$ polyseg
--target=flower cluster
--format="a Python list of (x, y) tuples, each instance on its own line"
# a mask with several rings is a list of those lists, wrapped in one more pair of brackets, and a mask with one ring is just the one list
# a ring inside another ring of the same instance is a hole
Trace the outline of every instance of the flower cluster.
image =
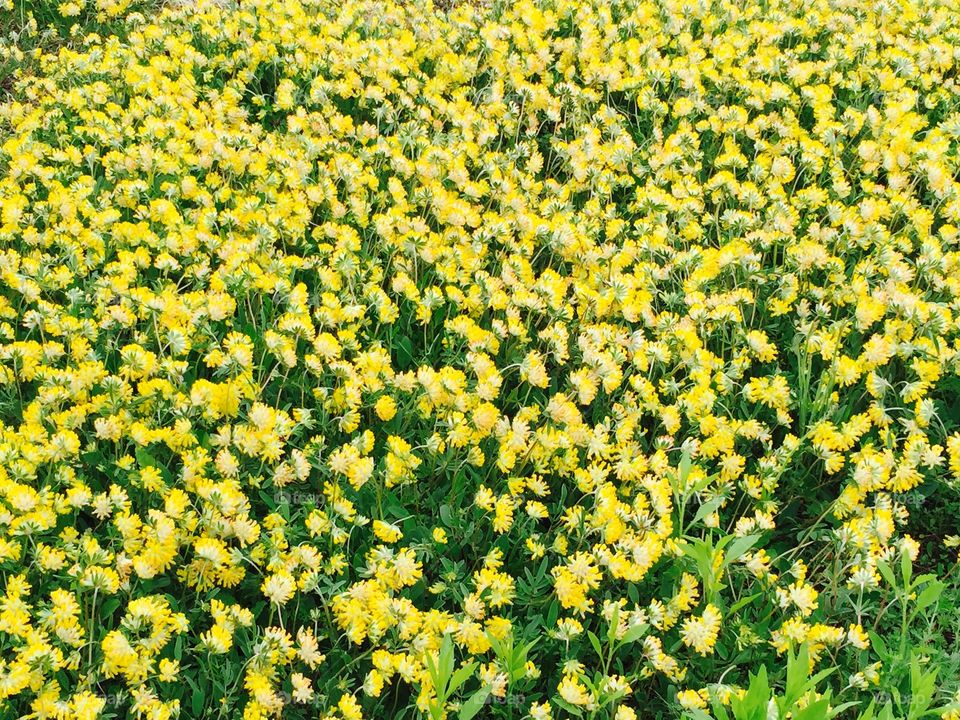
[[(417, 714), (510, 717), (518, 696), (528, 717), (674, 717), (743, 695), (749, 670), (805, 647), (812, 663), (837, 662), (855, 678), (841, 691), (855, 703), (887, 680), (866, 628), (881, 628), (890, 567), (909, 566), (942, 539), (918, 534), (903, 494), (927, 488), (951, 494), (960, 484), (960, 11), (949, 1), (522, 0), (491, 5), (359, 0), (205, 0), (126, 17), (124, 37), (93, 34), (40, 59), (40, 73), (21, 78), (0, 116), (0, 717), (95, 718), (117, 697), (133, 717), (359, 718)], [(73, 1), (60, 12), (124, 16), (128, 3)]]

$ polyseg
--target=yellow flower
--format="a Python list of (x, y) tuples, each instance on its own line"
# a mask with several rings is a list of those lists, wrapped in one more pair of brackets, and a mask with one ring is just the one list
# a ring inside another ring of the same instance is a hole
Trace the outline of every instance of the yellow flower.
[(685, 620), (682, 627), (681, 638), (685, 645), (692, 648), (702, 655), (707, 655), (713, 653), (720, 627), (721, 617), (719, 610), (713, 604), (707, 604), (701, 617), (693, 617)]
[(685, 689), (677, 693), (677, 699), (681, 706), (687, 709), (706, 709), (707, 705), (706, 701), (700, 693), (691, 689)]
[(397, 408), (394, 399), (388, 395), (383, 395), (376, 401), (374, 409), (379, 419), (385, 422), (389, 421), (395, 416)]
[(296, 588), (296, 584), (294, 578), (288, 572), (282, 571), (266, 577), (261, 586), (261, 590), (266, 597), (273, 603), (280, 605), (284, 605), (293, 595)]
[(381, 541), (387, 543), (392, 543), (397, 541), (403, 537), (401, 530), (394, 525), (386, 523), (379, 520), (373, 520), (373, 531), (376, 537)]
[(563, 678), (558, 687), (558, 693), (564, 701), (575, 706), (591, 707), (595, 702), (591, 694), (576, 676), (567, 674)]
[(158, 669), (158, 676), (161, 681), (166, 682), (171, 682), (175, 680), (181, 670), (178, 662), (165, 658), (160, 661)]

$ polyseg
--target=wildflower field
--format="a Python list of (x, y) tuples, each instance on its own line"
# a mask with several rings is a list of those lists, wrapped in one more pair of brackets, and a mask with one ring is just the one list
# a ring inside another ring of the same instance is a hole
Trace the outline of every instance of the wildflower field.
[(908, 720), (960, 718), (960, 106), (960, 5), (950, 0), (532, 0), (431, 4), (422, 0), (192, 0), (164, 5), (140, 0), (0, 0), (0, 703), (0, 719), (458, 719)]

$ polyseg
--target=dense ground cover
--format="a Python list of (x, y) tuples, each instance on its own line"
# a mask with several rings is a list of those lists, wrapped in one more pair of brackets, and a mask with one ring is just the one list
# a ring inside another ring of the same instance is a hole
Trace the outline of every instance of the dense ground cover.
[(260, 0), (158, 8), (123, 1), (8, 2), (0, 26), (4, 100), (0, 114), (0, 717), (65, 718), (636, 718), (953, 718), (958, 690), (957, 490), (960, 485), (960, 10), (947, 1), (543, 0), (447, 7), (366, 0)]

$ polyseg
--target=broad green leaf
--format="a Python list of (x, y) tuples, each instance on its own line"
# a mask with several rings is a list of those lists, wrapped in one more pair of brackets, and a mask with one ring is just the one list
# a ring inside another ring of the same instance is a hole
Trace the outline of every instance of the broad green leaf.
[(458, 716), (459, 720), (471, 720), (484, 706), (491, 690), (489, 686), (484, 686), (474, 693), (462, 704)]
[(877, 560), (876, 565), (880, 574), (890, 587), (895, 588), (898, 586), (889, 564), (882, 560)]
[(726, 551), (724, 559), (724, 566), (728, 566), (735, 562), (753, 547), (760, 539), (759, 533), (738, 538), (731, 543), (729, 549)]
[(692, 525), (695, 525), (703, 519), (718, 509), (725, 499), (721, 497), (719, 498), (715, 498), (701, 505), (698, 509), (692, 521)]
[(678, 466), (678, 477), (680, 489), (683, 489), (686, 485), (687, 477), (688, 479), (692, 466), (692, 458), (689, 450), (684, 450), (682, 454), (680, 462)]
[(917, 597), (915, 604), (916, 611), (921, 611), (938, 600), (946, 586), (945, 584), (939, 581), (933, 581), (926, 585)]
[(727, 612), (728, 616), (735, 613), (758, 598), (762, 596), (762, 593), (756, 593), (756, 594), (743, 598), (742, 598), (731, 606)]
[(463, 684), (463, 683), (473, 675), (477, 666), (477, 662), (472, 662), (456, 670), (451, 677), (447, 690), (448, 695), (453, 695)]
[(588, 631), (587, 634), (589, 640), (593, 648), (599, 657), (603, 657), (602, 647), (600, 642), (598, 638), (592, 631)]
[(642, 623), (644, 624), (635, 625), (629, 628), (620, 642), (621, 645), (635, 642), (646, 634), (649, 628), (648, 624)]
[(607, 641), (611, 644), (616, 641), (616, 635), (619, 622), (619, 609), (615, 604), (609, 624), (607, 635)]

